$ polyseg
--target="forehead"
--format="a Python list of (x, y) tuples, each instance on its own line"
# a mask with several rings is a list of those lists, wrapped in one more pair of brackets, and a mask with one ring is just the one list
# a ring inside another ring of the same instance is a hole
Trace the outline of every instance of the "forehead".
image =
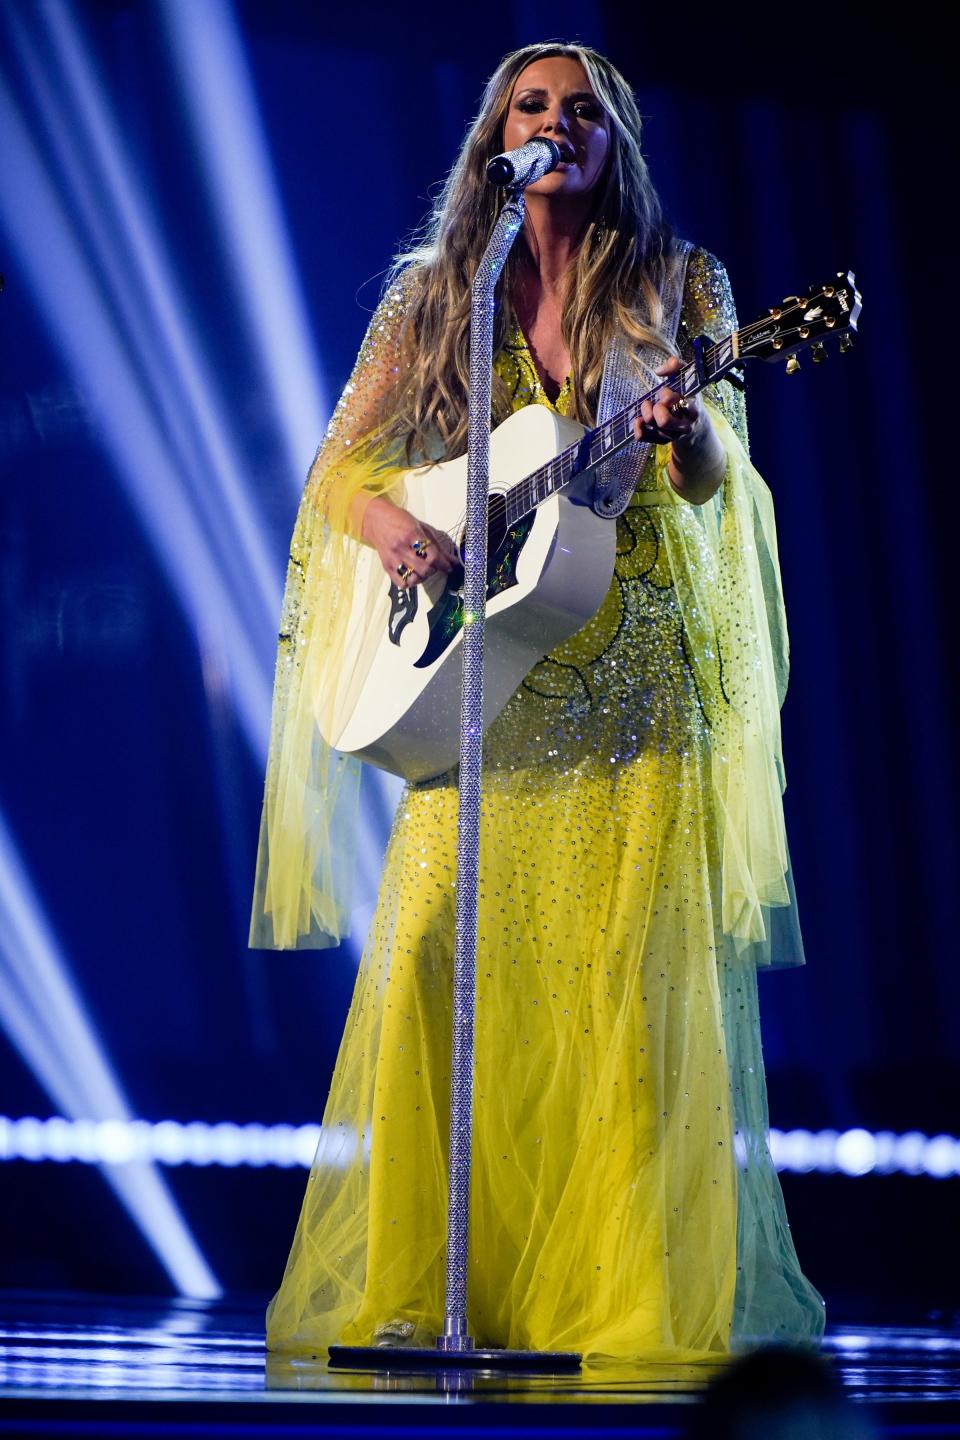
[(521, 71), (514, 84), (513, 93), (529, 90), (556, 91), (560, 93), (581, 92), (594, 93), (589, 78), (580, 61), (572, 57), (560, 56), (549, 56), (532, 62)]

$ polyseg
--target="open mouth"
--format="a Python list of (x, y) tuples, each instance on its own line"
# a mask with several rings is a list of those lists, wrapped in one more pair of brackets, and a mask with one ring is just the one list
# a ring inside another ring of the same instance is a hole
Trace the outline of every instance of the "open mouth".
[(560, 151), (561, 161), (562, 164), (577, 164), (576, 154), (572, 146), (563, 144), (558, 145)]

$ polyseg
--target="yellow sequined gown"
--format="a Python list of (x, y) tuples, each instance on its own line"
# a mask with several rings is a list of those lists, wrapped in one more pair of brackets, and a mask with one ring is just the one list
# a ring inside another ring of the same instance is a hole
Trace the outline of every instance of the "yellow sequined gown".
[[(706, 729), (665, 547), (656, 469), (652, 464), (617, 530), (617, 567), (606, 601), (587, 627), (534, 668), (488, 732), (484, 755), (469, 1312), (471, 1332), (481, 1344), (538, 1349), (580, 1349), (586, 1356), (686, 1360), (714, 1356), (749, 1337), (817, 1340), (823, 1305), (798, 1268), (764, 1137), (766, 1117), (754, 967), (739, 963), (717, 932), (719, 862), (706, 755)], [(367, 1344), (379, 1337), (433, 1343), (443, 1316), (456, 793), (453, 776), (405, 789), (389, 841), (380, 892), (323, 1119), (324, 1139), (311, 1174), (283, 1283), (268, 1312), (268, 1344), (290, 1354), (320, 1354), (330, 1342)], [(704, 252), (694, 252), (680, 337), (734, 325), (725, 274)], [(515, 331), (495, 361), (515, 407), (548, 401), (521, 335)], [(727, 417), (743, 436), (743, 407), (731, 398)], [(564, 412), (571, 401), (566, 385), (555, 403)]]

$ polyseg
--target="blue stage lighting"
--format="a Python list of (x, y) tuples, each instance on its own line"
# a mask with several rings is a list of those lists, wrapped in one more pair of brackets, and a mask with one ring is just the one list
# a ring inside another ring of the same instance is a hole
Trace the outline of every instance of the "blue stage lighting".
[(276, 181), (244, 50), (231, 7), (223, 0), (160, 0), (159, 8), (179, 77), (185, 109), (191, 118), (195, 145), (215, 204), (212, 210), (233, 275), (237, 304), (246, 317), (251, 342), (260, 358), (263, 379), (269, 390), (287, 450), (291, 475), (299, 480), (312, 457), (328, 411)]
[[(102, 1122), (32, 1117), (11, 1118), (0, 1116), (0, 1161), (13, 1160), (123, 1164), (147, 1160), (171, 1166), (280, 1167), (309, 1167), (317, 1157), (329, 1168), (344, 1168), (354, 1161), (359, 1143), (368, 1154), (370, 1141), (358, 1140), (356, 1132), (337, 1127), (246, 1124), (139, 1120)], [(917, 1131), (900, 1135), (856, 1129), (845, 1132), (770, 1131), (770, 1148), (777, 1170), (802, 1174), (813, 1173), (855, 1177), (870, 1174), (922, 1175), (939, 1180), (960, 1175), (960, 1138), (944, 1134), (929, 1137)]]
[[(50, 229), (14, 185), (9, 206), (25, 236), (25, 267), (45, 272), (30, 276), (82, 387), (102, 392), (103, 424), (124, 416), (114, 456), (194, 625), (204, 671), (225, 672), (257, 761), (265, 756), (274, 640), (280, 608), (280, 567), (272, 563), (251, 498), (258, 486), (237, 455), (199, 344), (186, 319), (190, 312), (155, 217), (75, 23), (67, 8), (55, 7), (36, 12), (34, 25), (11, 17), (11, 35), (58, 167), (56, 192), (45, 174), (33, 174), (33, 189), (46, 189), (47, 212), (58, 210), (61, 192), (68, 202)], [(210, 217), (221, 233), (236, 283), (234, 306), (246, 312), (253, 349), (266, 376), (296, 489), (324, 425), (325, 403), (289, 243), (239, 37), (229, 8), (218, 1), (202, 9), (167, 3), (163, 11), (187, 109), (195, 124), (197, 149), (208, 179), (204, 199), (215, 198)], [(387, 776), (370, 775), (364, 786), (353, 935), (364, 936), (375, 899), (384, 844), (400, 787)], [(58, 301), (85, 281), (89, 309), (101, 311), (92, 336)], [(39, 166), (36, 151), (24, 163)]]
[(265, 526), (250, 504), (251, 487), (243, 485), (244, 461), (232, 440), (215, 383), (188, 320), (190, 308), (152, 207), (105, 101), (103, 92), (65, 9), (48, 11), (51, 46), (43, 56), (24, 23), (11, 24), (12, 37), (58, 166), (57, 183), (91, 259), (97, 283), (118, 319), (185, 483), (189, 480), (192, 503), (204, 522), (207, 541), (219, 554), (222, 571), (234, 582), (234, 603), (256, 634), (271, 635), (280, 601), (273, 557), (263, 538)]
[[(191, 119), (197, 155), (216, 203), (211, 210), (233, 269), (238, 306), (245, 309), (250, 334), (273, 398), (294, 475), (303, 475), (328, 414), (298, 276), (247, 61), (231, 7), (225, 0), (210, 0), (199, 8), (188, 0), (162, 0), (159, 8), (179, 75), (184, 106)], [(362, 941), (374, 907), (386, 838), (402, 786), (379, 771), (365, 777), (360, 840), (357, 849), (357, 898), (353, 913), (352, 934)]]
[(182, 1295), (211, 1299), (222, 1292), (152, 1161), (125, 1153), (122, 1142), (131, 1123), (130, 1109), (98, 1040), (3, 821), (0, 816), (0, 1021), (42, 1085), (69, 1118), (55, 1117), (55, 1123), (29, 1121), (18, 1134), (21, 1146), (36, 1158), (49, 1154), (63, 1160), (71, 1150), (70, 1120), (89, 1126), (91, 1118), (109, 1128), (95, 1132), (103, 1141), (89, 1157), (101, 1163), (103, 1173)]
[(228, 590), (170, 455), (166, 436), (129, 362), (125, 337), (119, 333), (83, 255), (71, 221), (50, 184), (44, 165), (19, 114), (0, 90), (0, 132), (4, 134), (6, 184), (0, 188), (0, 217), (9, 238), (12, 265), (31, 287), (38, 306), (73, 373), (106, 448), (164, 562), (194, 630), (202, 655), (206, 634), (214, 634), (228, 657), (234, 701), (256, 754), (265, 754), (269, 724), (271, 665), (264, 645), (259, 649), (237, 618), (234, 595)]

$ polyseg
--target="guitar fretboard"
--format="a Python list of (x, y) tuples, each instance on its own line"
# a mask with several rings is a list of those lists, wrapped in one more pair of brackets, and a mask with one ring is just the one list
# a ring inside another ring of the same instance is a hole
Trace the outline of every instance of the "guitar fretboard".
[(718, 344), (704, 348), (697, 359), (688, 363), (677, 373), (660, 381), (650, 390), (601, 425), (585, 433), (581, 439), (509, 489), (504, 496), (507, 527), (517, 523), (549, 497), (563, 488), (576, 476), (585, 474), (610, 458), (635, 438), (633, 426), (644, 402), (651, 399), (664, 385), (686, 397), (692, 396), (727, 373), (739, 359), (739, 331), (734, 331)]

